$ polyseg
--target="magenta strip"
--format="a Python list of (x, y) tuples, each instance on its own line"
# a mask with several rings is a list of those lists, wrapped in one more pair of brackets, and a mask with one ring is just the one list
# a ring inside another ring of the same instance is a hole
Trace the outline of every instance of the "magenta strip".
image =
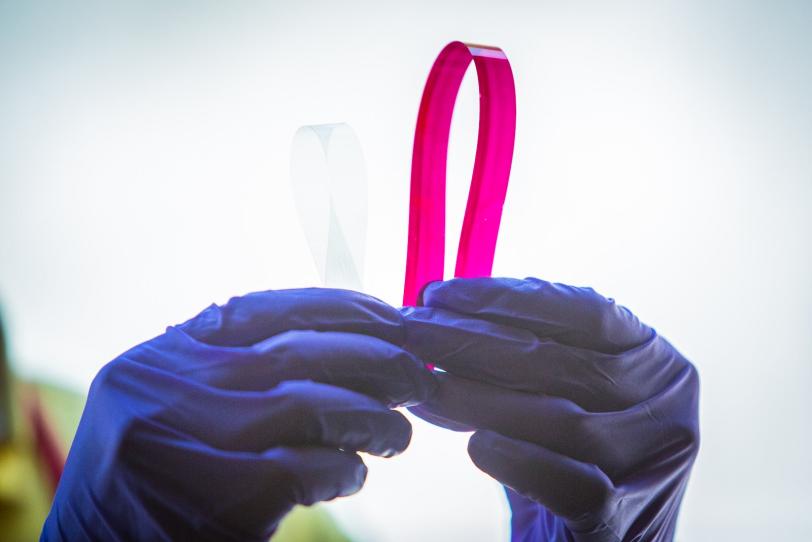
[(415, 134), (412, 165), (407, 259), (403, 305), (417, 305), (419, 294), (427, 283), (444, 278), (446, 166), (451, 119), (459, 88), (468, 66), (473, 59), (477, 72), (480, 95), (480, 112), (478, 140), (474, 167), (458, 249), (455, 273), (456, 277), (490, 276), (492, 268), (502, 211), (509, 179), (514, 145), (516, 121), (516, 103), (514, 82), (510, 64), (500, 48), (456, 42), (450, 43), (441, 51), (432, 68), (426, 83), (419, 110)]

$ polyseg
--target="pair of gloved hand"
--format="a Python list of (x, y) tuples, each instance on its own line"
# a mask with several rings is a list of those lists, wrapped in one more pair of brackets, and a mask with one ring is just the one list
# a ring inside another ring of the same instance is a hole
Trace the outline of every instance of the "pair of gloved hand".
[[(513, 514), (512, 540), (574, 540), (579, 542), (671, 539), (679, 507), (698, 446), (698, 379), (694, 367), (661, 337), (626, 310), (593, 291), (531, 279), (457, 279), (429, 285), (423, 293), (423, 306), (398, 310), (363, 294), (338, 290), (317, 289), (261, 292), (230, 300), (224, 307), (211, 306), (196, 317), (127, 352), (104, 367), (94, 381), (42, 539), (47, 540), (266, 540), (291, 507), (353, 494), (362, 487), (367, 470), (356, 451), (388, 456), (404, 451), (411, 437), (410, 423), (392, 407), (405, 406), (428, 421), (455, 430), (473, 431), (468, 450), (475, 465), (505, 485)], [(429, 372), (424, 363), (433, 363), (446, 372)]]

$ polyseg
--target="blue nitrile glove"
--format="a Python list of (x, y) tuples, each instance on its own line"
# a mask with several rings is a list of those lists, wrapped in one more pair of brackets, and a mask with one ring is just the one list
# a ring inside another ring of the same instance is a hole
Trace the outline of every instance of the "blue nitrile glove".
[(482, 279), (457, 279), (428, 285), (423, 294), (423, 307), (404, 309), (410, 351), (448, 372), (437, 374), (440, 384), (432, 399), (412, 411), (433, 423), (456, 430), (475, 430), (467, 447), (474, 464), (506, 486), (512, 513), (512, 541), (659, 541), (672, 539), (681, 501), (698, 448), (698, 377), (695, 367), (652, 329), (640, 323), (631, 312), (589, 289), (550, 283), (535, 279)]
[(417, 404), (428, 398), (437, 383), (417, 358), (400, 348), (404, 341), (403, 319), (397, 309), (362, 294), (341, 290), (309, 289), (257, 293), (233, 299), (221, 307), (213, 305), (193, 319), (125, 353), (104, 367), (95, 379), (51, 511), (44, 525), (42, 540), (218, 540), (267, 541), (282, 517), (297, 503), (306, 505), (358, 492), (365, 480), (366, 468), (356, 450), (389, 457), (407, 448), (412, 428), (404, 416), (386, 407)]

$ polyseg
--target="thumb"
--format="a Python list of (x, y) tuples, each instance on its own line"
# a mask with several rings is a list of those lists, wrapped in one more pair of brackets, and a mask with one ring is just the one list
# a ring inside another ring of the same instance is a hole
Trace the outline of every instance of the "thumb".
[(542, 505), (564, 520), (570, 530), (588, 536), (577, 539), (593, 542), (614, 541), (618, 540), (603, 519), (611, 516), (616, 494), (614, 483), (595, 465), (581, 462), (538, 445), (504, 436), (491, 431), (480, 430), (473, 434), (468, 443), (468, 453), (477, 467), (517, 493)]

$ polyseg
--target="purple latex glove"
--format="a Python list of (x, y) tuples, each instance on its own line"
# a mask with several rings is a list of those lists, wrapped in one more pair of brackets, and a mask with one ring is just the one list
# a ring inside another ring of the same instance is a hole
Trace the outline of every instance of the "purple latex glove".
[(363, 294), (339, 290), (309, 289), (261, 292), (233, 299), (221, 307), (213, 305), (191, 320), (124, 353), (103, 368), (93, 382), (83, 416), (41, 538), (45, 540), (218, 540), (267, 541), (284, 515), (296, 504), (306, 505), (358, 492), (365, 480), (366, 468), (356, 451), (389, 457), (407, 448), (412, 428), (403, 415), (386, 407), (416, 404), (427, 398), (437, 384), (421, 362), (400, 347), (404, 341), (403, 320), (398, 310)]
[(408, 350), (448, 372), (438, 373), (439, 387), (432, 399), (411, 411), (438, 425), (456, 430), (474, 430), (467, 451), (479, 468), (505, 485), (512, 511), (512, 540), (597, 542), (672, 540), (681, 501), (699, 445), (698, 408), (699, 382), (695, 367), (655, 331), (640, 322), (631, 312), (589, 289), (531, 280), (481, 278), (432, 283), (423, 291), (423, 307), (401, 309), (407, 319)]

